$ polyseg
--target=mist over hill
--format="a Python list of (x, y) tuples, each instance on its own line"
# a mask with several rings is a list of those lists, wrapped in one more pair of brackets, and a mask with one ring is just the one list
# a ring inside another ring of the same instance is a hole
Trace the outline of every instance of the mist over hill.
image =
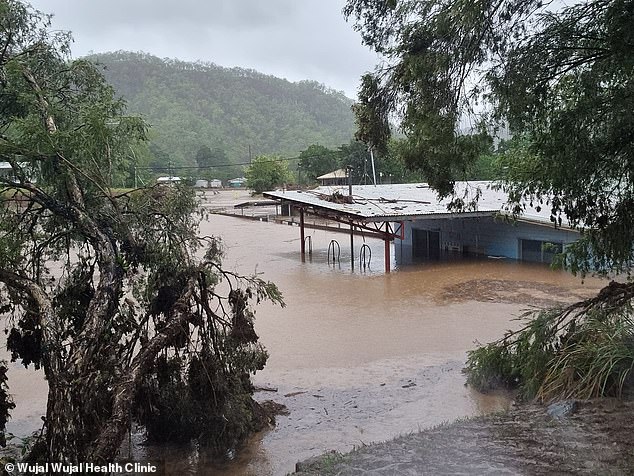
[(349, 142), (354, 132), (354, 119), (350, 108), (352, 101), (343, 94), (314, 81), (292, 82), (252, 70), (237, 68), (225, 68), (209, 63), (195, 63), (158, 58), (145, 53), (117, 52), (91, 55), (87, 58), (104, 67), (105, 76), (119, 94), (127, 100), (129, 113), (143, 115), (151, 125), (151, 146), (155, 162), (162, 163), (168, 161), (177, 165), (195, 165), (197, 152), (204, 146), (219, 152), (230, 163), (242, 163), (249, 160), (249, 155), (278, 154), (293, 156), (313, 143), (335, 148)]

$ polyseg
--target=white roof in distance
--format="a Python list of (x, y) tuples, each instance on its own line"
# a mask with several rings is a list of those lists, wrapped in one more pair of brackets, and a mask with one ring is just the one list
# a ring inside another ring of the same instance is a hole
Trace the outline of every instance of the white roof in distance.
[(157, 183), (174, 182), (180, 182), (181, 180), (181, 178), (176, 176), (162, 176), (164, 177), (159, 177), (156, 179)]
[(347, 177), (347, 173), (345, 169), (337, 169), (337, 170), (324, 174), (316, 178), (319, 180), (334, 179), (341, 178), (345, 178)]

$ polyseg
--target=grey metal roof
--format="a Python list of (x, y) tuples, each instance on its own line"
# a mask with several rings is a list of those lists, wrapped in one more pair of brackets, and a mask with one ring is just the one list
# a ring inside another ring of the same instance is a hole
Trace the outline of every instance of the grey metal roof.
[[(453, 213), (448, 210), (449, 199), (439, 200), (437, 193), (426, 184), (359, 185), (353, 186), (353, 203), (336, 203), (328, 199), (337, 193), (345, 197), (348, 193), (348, 186), (322, 186), (312, 190), (290, 191), (273, 191), (263, 193), (268, 197), (287, 201), (340, 215), (345, 215), (367, 222), (397, 221), (414, 219), (427, 216), (431, 217), (450, 216), (460, 217), (471, 216), (492, 216), (500, 213), (506, 214), (503, 207), (509, 198), (504, 191), (491, 188), (493, 182), (474, 181), (472, 182), (456, 182), (456, 190), (459, 197), (464, 193), (469, 197), (475, 197), (475, 193), (480, 193), (476, 210), (457, 213)], [(520, 218), (527, 221), (547, 224), (551, 224), (549, 207), (542, 205), (540, 211), (528, 206)]]

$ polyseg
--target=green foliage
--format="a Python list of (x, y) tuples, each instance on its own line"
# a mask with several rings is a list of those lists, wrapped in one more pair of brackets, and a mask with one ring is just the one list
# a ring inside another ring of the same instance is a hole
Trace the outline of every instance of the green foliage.
[(498, 180), (503, 176), (503, 172), (501, 171), (499, 166), (500, 160), (499, 156), (495, 154), (482, 154), (477, 158), (472, 166), (468, 171), (466, 175), (467, 180)]
[(463, 0), (399, 1), (348, 0), (344, 11), (361, 33), (365, 43), (386, 57), (385, 65), (363, 81), (362, 107), (357, 113), (361, 134), (372, 136), (374, 145), (385, 141), (385, 128), (376, 127), (395, 116), (408, 141), (403, 156), (407, 165), (421, 170), (431, 185), (443, 195), (451, 193), (454, 181), (472, 176), (478, 160), (490, 147), (487, 137), (503, 126), (524, 143), (524, 151), (517, 150), (508, 158), (510, 173), (505, 184), (511, 194), (510, 208), (521, 211), (521, 201), (546, 203), (551, 207), (553, 222), (558, 224), (564, 213), (572, 225), (585, 229), (579, 256), (569, 255), (565, 264), (582, 273), (595, 268), (603, 272), (628, 270), (634, 256), (634, 189), (631, 164), (634, 160), (631, 111), (634, 107), (634, 61), (630, 50), (634, 40), (634, 3), (630, 0), (596, 0), (557, 6), (535, 0), (512, 0), (473, 2)]
[(518, 388), (522, 397), (529, 398), (537, 397), (543, 400), (555, 398), (592, 398), (606, 396), (621, 396), (624, 390), (631, 391), (631, 371), (634, 364), (634, 323), (631, 302), (634, 287), (613, 282), (595, 298), (561, 309), (554, 309), (527, 313), (523, 316), (529, 322), (517, 332), (510, 332), (502, 339), (470, 352), (465, 372), (468, 376), (468, 383), (483, 392), (499, 386)]
[(553, 395), (562, 395), (566, 397), (579, 395), (585, 398), (593, 398), (601, 396), (621, 396), (624, 390), (631, 391), (631, 388), (624, 388), (629, 379), (630, 373), (634, 364), (634, 323), (631, 307), (629, 307), (608, 314), (602, 313), (591, 313), (584, 324), (584, 328), (571, 335), (573, 342), (566, 342), (567, 347), (558, 354), (552, 363), (542, 385), (541, 394), (546, 396)]
[(275, 156), (258, 156), (253, 161), (250, 166), (246, 169), (245, 176), (247, 180), (247, 187), (253, 190), (257, 193), (261, 193), (268, 190), (272, 190), (276, 187), (284, 184), (292, 178), (286, 162)]
[(500, 341), (492, 343), (470, 352), (465, 370), (468, 375), (467, 382), (480, 391), (486, 391), (501, 386), (512, 388), (519, 387), (521, 396), (525, 398), (531, 398), (537, 395), (546, 374), (549, 363), (554, 356), (558, 346), (560, 330), (558, 326), (553, 324), (559, 315), (561, 310), (548, 310), (535, 313), (524, 314), (523, 318), (530, 319), (527, 327), (518, 333), (509, 333)]
[[(421, 181), (423, 177), (419, 172), (409, 170), (406, 166), (404, 159), (406, 144), (401, 140), (392, 139), (387, 143), (385, 153), (373, 149), (374, 159), (374, 165), (377, 183), (397, 183)], [(339, 148), (340, 164), (341, 169), (352, 165), (353, 184), (371, 184), (373, 180), (373, 174), (371, 156), (367, 145), (360, 141), (352, 141), (348, 144), (344, 144)]]
[[(365, 184), (372, 183), (372, 169), (370, 153), (367, 146), (360, 141), (352, 140), (347, 144), (343, 144), (336, 150), (317, 145), (312, 145), (300, 154), (299, 166), (303, 175), (302, 180), (315, 181), (316, 177), (341, 168), (352, 167), (353, 184)], [(383, 154), (375, 149), (374, 154), (377, 183), (395, 183), (414, 182), (423, 180), (421, 174), (407, 169), (403, 160), (403, 141), (392, 139), (387, 144), (387, 149)]]
[(386, 114), (377, 114), (377, 111), (386, 110), (385, 98), (379, 94), (379, 90), (380, 86), (378, 80), (370, 74), (364, 74), (361, 79), (361, 86), (359, 92), (359, 102), (352, 106), (355, 117), (357, 128), (355, 135), (355, 139), (368, 145), (383, 154), (387, 151), (387, 145), (390, 135), (390, 126), (388, 118)]
[(499, 25), (495, 18), (486, 17), (492, 7), (489, 3), (417, 1), (387, 2), (376, 2), (369, 0), (349, 0), (344, 10), (345, 16), (356, 18), (355, 28), (360, 31), (365, 43), (387, 58), (385, 65), (363, 79), (360, 93), (361, 107), (356, 110), (360, 134), (366, 141), (382, 149), (389, 135), (387, 125), (392, 117), (397, 118), (408, 142), (402, 156), (409, 167), (420, 170), (429, 182), (443, 197), (453, 192), (453, 181), (463, 178), (474, 161), (489, 145), (484, 129), (477, 121), (468, 134), (459, 133), (463, 112), (467, 106), (465, 93), (471, 62), (481, 63), (487, 60), (482, 47), (491, 36), (503, 33), (492, 31)]
[(210, 168), (214, 166), (221, 166), (227, 164), (227, 157), (224, 149), (219, 146), (217, 146), (212, 149), (207, 146), (201, 146), (198, 150), (195, 157), (196, 163), (200, 168)]
[(339, 155), (337, 151), (329, 149), (321, 145), (313, 144), (299, 154), (299, 162), (298, 167), (300, 167), (303, 178), (309, 183), (315, 182), (317, 177), (333, 171), (339, 168)]
[(421, 182), (426, 180), (420, 171), (416, 171), (406, 166), (404, 159), (404, 150), (407, 146), (406, 141), (402, 139), (397, 139), (391, 138), (387, 144), (387, 151), (383, 154), (375, 153), (376, 170), (378, 175), (377, 180), (383, 183), (402, 183)]
[[(97, 62), (105, 67), (104, 74), (115, 90), (127, 100), (130, 112), (145, 116), (152, 125), (155, 133), (150, 142), (165, 152), (176, 165), (196, 166), (195, 158), (201, 144), (208, 144), (213, 149), (215, 144), (221, 144), (227, 158), (225, 163), (242, 164), (249, 161), (249, 146), (255, 155), (281, 154), (287, 156), (295, 155), (310, 144), (322, 144), (328, 147), (334, 147), (350, 140), (354, 132), (353, 116), (350, 110), (351, 101), (342, 94), (311, 81), (290, 82), (250, 70), (236, 68), (230, 69), (207, 63), (192, 63), (162, 59), (145, 54), (120, 51), (90, 56), (90, 60)], [(217, 176), (224, 170), (213, 170)]]
[(351, 141), (347, 144), (343, 144), (339, 147), (340, 161), (340, 168), (352, 167), (352, 179), (354, 184), (359, 184), (372, 183), (372, 172), (370, 160), (370, 155), (367, 147), (364, 143), (354, 140), (356, 141)]
[[(188, 388), (198, 402), (210, 402), (223, 387), (222, 404), (203, 406), (206, 418), (242, 429), (224, 435), (224, 427), (210, 426), (207, 433), (178, 433), (185, 438), (205, 437), (230, 447), (247, 434), (263, 416), (253, 398), (248, 375), (263, 368), (267, 355), (254, 332), (252, 306), (266, 299), (283, 306), (280, 290), (256, 276), (239, 276), (221, 268), (222, 249), (217, 239), (199, 237), (195, 193), (183, 187), (157, 186), (132, 190), (115, 189), (144, 152), (147, 126), (140, 118), (127, 116), (124, 101), (118, 99), (97, 68), (84, 60), (72, 61), (67, 57), (69, 36), (49, 32), (48, 18), (15, 0), (1, 2), (0, 37), (5, 44), (0, 50), (0, 160), (10, 163), (12, 174), (0, 176), (0, 313), (8, 313), (8, 345), (13, 360), (44, 369), (49, 391), (43, 440), (33, 445), (32, 459), (63, 462), (113, 461), (133, 415), (148, 425), (167, 417), (166, 406), (177, 407), (179, 402), (160, 400), (141, 411), (140, 388), (150, 388), (173, 399), (177, 387)], [(0, 423), (11, 402), (1, 395), (5, 388), (3, 366), (0, 370)], [(200, 373), (203, 368), (220, 370), (210, 374)]]
[(5, 361), (1, 361), (0, 364), (0, 447), (4, 447), (6, 445), (5, 432), (6, 424), (10, 416), (10, 411), (15, 408), (15, 404), (8, 392), (7, 379), (7, 366)]
[(148, 375), (138, 396), (137, 410), (139, 421), (145, 424), (150, 440), (161, 441), (185, 440), (195, 438), (202, 444), (223, 452), (229, 447), (238, 446), (252, 431), (262, 429), (261, 411), (251, 397), (253, 390), (249, 375), (263, 368), (269, 355), (258, 342), (253, 326), (254, 314), (247, 308), (251, 290), (231, 292), (232, 317), (231, 322), (219, 323), (223, 328), (219, 333), (217, 328), (201, 337), (210, 341), (208, 350), (188, 360), (177, 356), (157, 358), (155, 371)]

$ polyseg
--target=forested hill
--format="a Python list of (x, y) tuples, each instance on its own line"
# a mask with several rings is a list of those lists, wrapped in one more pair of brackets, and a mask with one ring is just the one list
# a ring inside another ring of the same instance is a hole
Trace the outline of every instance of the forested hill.
[(350, 108), (352, 101), (340, 93), (313, 81), (291, 82), (251, 70), (236, 68), (226, 68), (207, 63), (192, 63), (159, 58), (143, 53), (117, 52), (89, 56), (89, 59), (105, 67), (104, 74), (117, 92), (127, 100), (129, 113), (142, 114), (152, 126), (151, 147), (157, 161), (163, 162), (168, 159), (176, 164), (193, 165), (198, 151), (204, 146), (223, 152), (228, 162), (239, 163), (249, 158), (249, 146), (253, 156), (263, 154), (295, 155), (313, 143), (333, 147), (350, 141), (354, 131), (354, 119)]

